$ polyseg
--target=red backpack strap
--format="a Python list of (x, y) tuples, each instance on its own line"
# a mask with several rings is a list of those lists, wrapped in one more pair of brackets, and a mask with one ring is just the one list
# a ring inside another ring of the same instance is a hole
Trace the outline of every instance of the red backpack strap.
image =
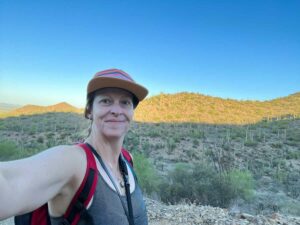
[(48, 204), (44, 204), (44, 205), (37, 209), (32, 213), (31, 222), (30, 224), (35, 225), (39, 224), (42, 225), (49, 225), (51, 224), (50, 219), (48, 212)]
[(14, 224), (17, 225), (51, 225), (50, 218), (48, 212), (48, 204), (46, 203), (37, 209), (33, 211), (22, 215), (16, 216), (15, 216), (14, 220)]
[(80, 146), (85, 151), (87, 160), (87, 166), (85, 175), (83, 180), (79, 188), (73, 198), (65, 214), (64, 213), (64, 218), (72, 225), (74, 225), (78, 223), (80, 218), (84, 213), (82, 212), (86, 211), (86, 209), (88, 204), (92, 198), (95, 192), (98, 179), (98, 171), (95, 159), (92, 152), (90, 150), (84, 143), (81, 143), (76, 146)]
[(123, 147), (121, 151), (122, 153), (122, 154), (127, 161), (129, 162), (132, 167), (133, 167), (133, 162), (131, 154), (124, 148)]

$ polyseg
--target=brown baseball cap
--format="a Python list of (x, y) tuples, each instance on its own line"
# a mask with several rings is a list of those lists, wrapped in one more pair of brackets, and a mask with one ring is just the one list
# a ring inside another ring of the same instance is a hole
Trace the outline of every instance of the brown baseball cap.
[(134, 81), (130, 75), (123, 71), (118, 69), (109, 69), (107, 70), (101, 71), (96, 73), (93, 78), (89, 81), (87, 88), (87, 94), (89, 94), (99, 89), (106, 88), (120, 88), (128, 91), (135, 95), (138, 100), (141, 101), (147, 96), (148, 92), (148, 90), (144, 87), (142, 85), (138, 84)]

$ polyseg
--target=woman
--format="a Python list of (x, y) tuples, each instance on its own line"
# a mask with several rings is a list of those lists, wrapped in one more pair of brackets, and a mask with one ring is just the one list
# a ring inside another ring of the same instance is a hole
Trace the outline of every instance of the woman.
[[(89, 83), (87, 89), (87, 104), (85, 110), (85, 117), (91, 120), (91, 125), (89, 135), (85, 142), (99, 154), (101, 159), (97, 158), (98, 178), (95, 195), (89, 203), (87, 212), (93, 220), (94, 224), (117, 225), (129, 224), (128, 213), (124, 206), (126, 201), (124, 183), (119, 162), (123, 141), (132, 121), (135, 107), (145, 98), (148, 92), (146, 88), (138, 84), (124, 71), (116, 69), (111, 69), (96, 73)], [(82, 148), (77, 145), (71, 146), (60, 146), (54, 147), (34, 156), (20, 160), (0, 163), (0, 219), (2, 219), (32, 211), (47, 202), (52, 225), (59, 224), (71, 201), (81, 184), (85, 175), (87, 162), (86, 155)], [(127, 162), (125, 166), (128, 170), (134, 225), (141, 225), (148, 224), (146, 210), (142, 197), (141, 190), (136, 182), (134, 174)], [(89, 224), (82, 221), (78, 224)]]

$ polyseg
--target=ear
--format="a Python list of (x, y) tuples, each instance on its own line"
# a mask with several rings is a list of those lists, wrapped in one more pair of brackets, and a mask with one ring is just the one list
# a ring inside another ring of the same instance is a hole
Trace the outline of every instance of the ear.
[(92, 120), (92, 112), (91, 108), (89, 104), (87, 104), (85, 110), (85, 118), (90, 119), (88, 120)]

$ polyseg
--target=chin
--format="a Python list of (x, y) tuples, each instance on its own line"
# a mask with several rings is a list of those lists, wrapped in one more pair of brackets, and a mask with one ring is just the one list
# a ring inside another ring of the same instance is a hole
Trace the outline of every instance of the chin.
[(126, 135), (127, 131), (105, 131), (107, 132), (103, 132), (103, 135), (108, 138), (110, 139), (111, 138), (115, 139), (118, 138), (122, 138)]

